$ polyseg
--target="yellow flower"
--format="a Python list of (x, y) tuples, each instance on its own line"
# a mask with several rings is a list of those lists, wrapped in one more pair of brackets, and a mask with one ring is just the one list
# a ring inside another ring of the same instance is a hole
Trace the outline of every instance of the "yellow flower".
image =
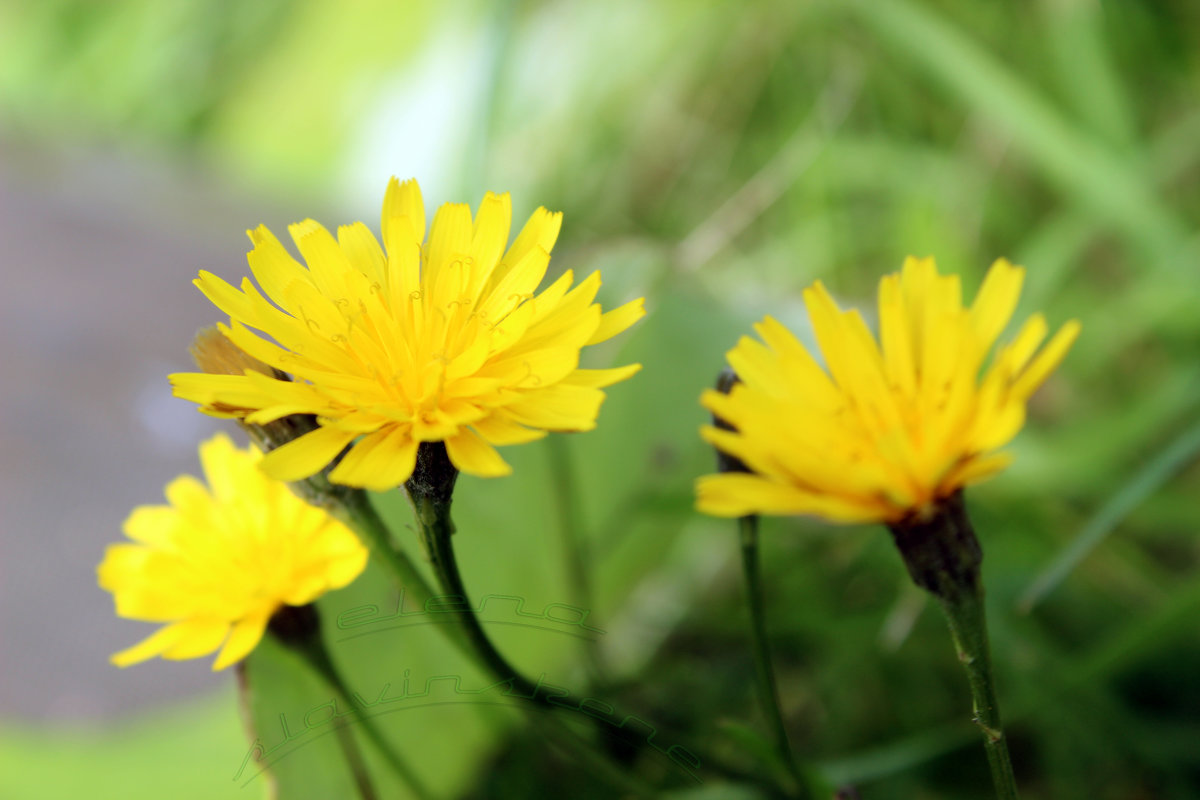
[(701, 397), (702, 404), (736, 430), (703, 427), (702, 436), (721, 451), (742, 460), (752, 472), (703, 476), (697, 481), (698, 509), (714, 515), (811, 514), (839, 522), (878, 521), (890, 523), (929, 513), (936, 501), (1002, 470), (1012, 459), (999, 451), (1023, 426), (1027, 399), (1062, 360), (1080, 330), (1077, 321), (1068, 322), (1038, 351), (1049, 330), (1043, 316), (1037, 313), (1024, 324), (1012, 343), (999, 350), (983, 372), (986, 357), (1015, 310), (1025, 271), (1001, 259), (993, 264), (971, 308), (962, 307), (959, 277), (939, 275), (932, 258), (907, 258), (901, 273), (884, 277), (879, 290), (880, 348), (857, 311), (842, 311), (819, 281), (803, 294), (828, 372), (820, 366), (790, 332), (769, 316), (755, 328), (765, 344), (743, 337), (727, 358), (742, 381), (727, 395), (710, 390)]
[(110, 544), (98, 569), (99, 585), (113, 594), (118, 616), (168, 624), (140, 643), (112, 656), (111, 661), (121, 668), (159, 655), (170, 660), (202, 657), (221, 648), (212, 669), (219, 670), (245, 657), (259, 642), (271, 616), (284, 604), (298, 606), (310, 603), (329, 590), (346, 586), (364, 570), (368, 553), (353, 532), (323, 510), (307, 504), (292, 494), (285, 484), (267, 478), (257, 469), (261, 456), (256, 449), (238, 450), (227, 436), (218, 435), (200, 446), (200, 456), (210, 489), (191, 476), (180, 476), (166, 487), (167, 506), (138, 506), (124, 522), (124, 531), (135, 543)]
[(300, 266), (264, 226), (250, 232), (249, 266), (272, 305), (246, 277), (239, 291), (211, 273), (201, 272), (195, 283), (232, 321), (220, 329), (244, 352), (296, 378), (288, 382), (250, 370), (244, 375), (172, 374), (176, 395), (198, 402), (210, 414), (242, 417), (250, 424), (263, 424), (290, 414), (316, 414), (321, 427), (267, 454), (262, 469), (278, 479), (294, 482), (326, 467), (346, 446), (359, 439), (328, 477), (336, 483), (380, 490), (395, 487), (411, 476), (419, 442), (444, 441), (450, 460), (461, 472), (497, 477), (511, 470), (492, 446), (534, 441), (549, 432), (593, 429), (606, 386), (630, 377), (641, 365), (599, 370), (578, 368), (581, 347), (608, 340), (644, 315), (642, 298), (603, 314), (593, 301), (601, 280), (596, 272), (575, 287), (569, 270), (538, 294), (561, 223), (561, 215), (539, 207), (505, 252), (511, 221), (510, 196), (487, 193), (474, 219), (466, 204), (445, 204), (436, 214), (426, 240), (424, 204), (416, 182), (391, 179), (382, 210), (383, 249), (363, 223), (340, 227), (336, 238), (311, 219), (289, 228), (307, 267)]

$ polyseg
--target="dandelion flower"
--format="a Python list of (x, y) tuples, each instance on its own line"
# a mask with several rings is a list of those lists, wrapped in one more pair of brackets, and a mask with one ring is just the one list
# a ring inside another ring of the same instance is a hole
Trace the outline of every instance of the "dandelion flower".
[(411, 477), (419, 443), (442, 441), (455, 468), (477, 476), (507, 475), (511, 469), (494, 448), (536, 440), (550, 431), (581, 431), (593, 428), (607, 386), (630, 377), (641, 365), (607, 369), (579, 369), (580, 350), (624, 331), (645, 313), (641, 298), (606, 313), (593, 301), (601, 280), (596, 272), (574, 287), (570, 270), (539, 292), (561, 224), (561, 215), (539, 207), (506, 251), (512, 212), (509, 195), (487, 194), (474, 218), (466, 204), (445, 204), (437, 213), (426, 237), (424, 205), (416, 182), (391, 179), (382, 210), (383, 248), (363, 223), (339, 227), (336, 237), (311, 219), (290, 227), (290, 233), (307, 266), (302, 266), (264, 226), (248, 233), (254, 246), (247, 259), (262, 292), (247, 277), (238, 289), (204, 271), (195, 283), (232, 321), (220, 330), (245, 353), (295, 378), (289, 382), (251, 370), (242, 375), (179, 374), (171, 376), (176, 395), (198, 402), (206, 412), (261, 425), (291, 414), (315, 414), (320, 427), (268, 453), (262, 468), (275, 478), (293, 482), (317, 473), (353, 444), (328, 477), (335, 483), (379, 490), (395, 487)]
[(283, 483), (269, 479), (257, 469), (261, 456), (256, 449), (238, 450), (227, 436), (219, 435), (201, 445), (200, 456), (209, 487), (189, 475), (172, 480), (165, 492), (169, 505), (137, 507), (124, 523), (124, 532), (134, 542), (110, 545), (98, 570), (99, 585), (113, 594), (117, 614), (123, 617), (167, 624), (144, 641), (111, 657), (114, 664), (123, 667), (158, 656), (168, 659), (198, 658), (220, 650), (212, 669), (219, 670), (245, 657), (258, 644), (272, 615), (284, 605), (301, 606), (312, 602), (327, 591), (347, 585), (363, 571), (369, 554), (353, 533), (325, 511), (300, 501)]
[(1068, 322), (1039, 350), (1049, 331), (1043, 315), (1035, 314), (1021, 327), (1014, 340), (988, 360), (988, 354), (1015, 311), (1025, 271), (1001, 259), (993, 264), (971, 308), (963, 308), (958, 276), (939, 274), (932, 258), (908, 258), (901, 273), (884, 277), (879, 287), (880, 344), (875, 340), (857, 311), (841, 311), (820, 281), (803, 293), (826, 368), (822, 368), (797, 339), (770, 316), (754, 327), (763, 342), (743, 337), (727, 358), (741, 380), (728, 395), (709, 390), (700, 398), (703, 405), (734, 430), (704, 427), (701, 436), (721, 451), (742, 461), (752, 472), (703, 476), (697, 483), (698, 509), (714, 515), (811, 514), (840, 522), (894, 522), (930, 516), (935, 506), (965, 486), (992, 476), (1007, 466), (1011, 456), (1000, 451), (1022, 428), (1028, 399), (1062, 360), (1080, 330), (1077, 321)]

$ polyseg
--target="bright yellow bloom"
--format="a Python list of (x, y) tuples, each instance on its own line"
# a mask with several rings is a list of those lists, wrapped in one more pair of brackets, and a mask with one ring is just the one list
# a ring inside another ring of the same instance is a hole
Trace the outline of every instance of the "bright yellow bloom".
[(98, 569), (99, 585), (113, 594), (118, 616), (168, 624), (140, 643), (112, 656), (112, 663), (122, 667), (158, 656), (172, 660), (202, 657), (221, 648), (212, 669), (219, 670), (245, 657), (259, 642), (271, 616), (284, 604), (298, 606), (310, 603), (329, 590), (346, 586), (364, 570), (368, 553), (352, 531), (323, 510), (302, 502), (282, 483), (265, 477), (257, 467), (262, 455), (253, 447), (240, 451), (225, 435), (218, 435), (200, 446), (200, 455), (209, 488), (191, 476), (180, 476), (166, 487), (167, 506), (138, 506), (124, 522), (124, 531), (135, 543), (110, 544)]
[(494, 477), (511, 471), (493, 446), (529, 442), (550, 432), (593, 429), (606, 386), (630, 377), (641, 365), (596, 370), (578, 368), (581, 347), (608, 340), (644, 315), (642, 298), (603, 314), (593, 301), (601, 280), (596, 272), (573, 288), (570, 270), (538, 294), (561, 223), (561, 214), (539, 208), (505, 252), (511, 221), (510, 196), (487, 193), (474, 219), (466, 204), (446, 204), (436, 213), (427, 240), (423, 202), (416, 182), (391, 179), (381, 212), (384, 250), (362, 222), (340, 227), (336, 238), (311, 219), (289, 228), (308, 268), (302, 267), (264, 226), (250, 232), (249, 266), (272, 305), (246, 277), (239, 291), (211, 273), (201, 272), (196, 284), (233, 322), (220, 328), (244, 352), (296, 378), (288, 382), (250, 370), (244, 375), (179, 374), (171, 376), (176, 395), (201, 403), (204, 411), (261, 424), (295, 413), (316, 414), (322, 427), (267, 454), (262, 466), (270, 475), (291, 482), (311, 475), (328, 465), (346, 446), (359, 439), (328, 477), (336, 483), (380, 490), (396, 487), (412, 474), (419, 442), (444, 441), (450, 459), (461, 472)]
[(822, 368), (789, 331), (769, 316), (755, 328), (765, 345), (745, 336), (726, 357), (743, 382), (726, 395), (710, 390), (700, 398), (703, 405), (735, 428), (733, 432), (705, 426), (701, 436), (720, 450), (743, 461), (753, 472), (703, 476), (697, 481), (698, 509), (721, 517), (751, 514), (811, 514), (842, 522), (869, 521), (893, 522), (928, 512), (936, 501), (1002, 470), (1011, 461), (1009, 454), (996, 452), (1014, 437), (1024, 423), (1026, 401), (1066, 355), (1081, 326), (1069, 321), (1038, 351), (1049, 330), (1043, 316), (1035, 313), (983, 371), (985, 359), (1015, 310), (1025, 271), (1001, 259), (993, 264), (971, 308), (962, 307), (959, 277), (938, 275), (933, 259), (908, 258), (901, 273), (884, 277), (879, 290), (880, 347), (857, 311), (841, 311), (820, 281), (803, 293), (827, 370)]

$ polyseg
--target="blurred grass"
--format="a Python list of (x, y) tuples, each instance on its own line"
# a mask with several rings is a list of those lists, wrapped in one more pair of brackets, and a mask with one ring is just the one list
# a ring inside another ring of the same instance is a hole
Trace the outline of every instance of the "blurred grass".
[[(608, 695), (728, 759), (753, 761), (724, 720), (755, 723), (740, 589), (728, 564), (734, 534), (691, 513), (690, 480), (709, 466), (694, 431), (703, 418), (694, 399), (720, 367), (722, 354), (767, 311), (804, 333), (798, 291), (817, 277), (868, 310), (875, 282), (908, 254), (933, 253), (973, 291), (991, 259), (1008, 255), (1029, 268), (1020, 315), (1044, 309), (1052, 325), (1077, 316), (1085, 331), (1058, 375), (1036, 396), (1010, 472), (971, 493), (983, 544), (1000, 684), (1024, 795), (1031, 798), (1188, 798), (1200, 795), (1200, 649), (1195, 455), (1185, 444), (1200, 411), (1198, 280), (1200, 200), (1200, 10), (1184, 0), (1138, 4), (1051, 0), (1008, 5), (896, 0), (739, 5), (624, 1), (598, 8), (547, 3), (408, 5), (249, 4), (49, 3), (0, 6), (0, 123), (6, 136), (156, 146), (261, 184), (320, 195), (365, 159), (363, 128), (380, 125), (401, 143), (426, 119), (406, 117), (397, 83), (442, 86), (449, 76), (423, 68), (425, 48), (484, 41), (488, 55), (454, 54), (487, 90), (448, 98), (466, 129), (435, 132), (466, 152), (451, 179), (472, 192), (511, 188), (519, 210), (541, 203), (567, 212), (555, 268), (603, 269), (608, 303), (646, 292), (652, 317), (601, 360), (642, 359), (645, 372), (612, 392), (596, 432), (566, 441), (594, 570), (595, 614), (614, 679)], [(986, 798), (985, 764), (967, 719), (968, 700), (940, 619), (915, 598), (883, 532), (778, 519), (766, 526), (769, 591), (784, 699), (796, 744), (838, 782), (857, 782), (866, 798)], [(544, 449), (513, 448), (517, 475), (502, 482), (464, 482), (458, 505), (464, 570), (476, 592), (521, 593), (569, 603)], [(536, 784), (577, 788), (577, 776), (508, 710), (398, 713), (388, 727), (403, 742), (419, 726), (422, 768), (471, 796), (489, 796), (484, 773), (515, 797)], [(73, 738), (6, 730), (0, 756), (21, 765), (27, 740), (89, 774), (153, 746), (136, 738), (93, 750)], [(454, 659), (408, 631), (359, 641), (377, 658), (358, 678), (370, 687), (400, 669), (449, 669)], [(522, 665), (582, 678), (580, 649), (555, 637), (497, 634)], [(291, 797), (322, 796), (315, 754), (280, 768)], [(1028, 616), (1017, 611), (1019, 597), (1066, 553), (1075, 553), (1056, 588)], [(381, 149), (372, 182), (433, 168)], [(317, 690), (279, 679), (273, 707), (301, 705)], [(385, 592), (377, 576), (350, 591)], [(466, 744), (445, 745), (451, 720)]]
[(182, 800), (265, 797), (265, 793), (243, 790), (230, 780), (246, 750), (245, 731), (238, 718), (237, 699), (232, 686), (213, 697), (187, 701), (174, 708), (153, 712), (120, 724), (80, 724), (67, 729), (51, 729), (14, 720), (0, 720), (0, 795), (7, 800), (37, 800), (74, 797), (101, 800), (162, 797), (164, 791)]

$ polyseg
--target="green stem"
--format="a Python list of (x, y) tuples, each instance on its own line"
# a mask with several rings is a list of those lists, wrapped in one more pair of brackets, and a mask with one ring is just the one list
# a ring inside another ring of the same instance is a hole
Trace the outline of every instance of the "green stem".
[(998, 800), (1016, 800), (1018, 794), (1016, 782), (1004, 734), (992, 676), (982, 586), (977, 582), (974, 591), (964, 592), (951, 597), (938, 597), (947, 619), (958, 655), (966, 670), (974, 707), (975, 721), (983, 732), (985, 748)]
[[(453, 606), (444, 610), (460, 621), (464, 640), (470, 643), (474, 661), (500, 680), (509, 683), (511, 693), (531, 701), (535, 722), (546, 731), (550, 742), (569, 747), (585, 767), (627, 795), (639, 797), (656, 795), (655, 790), (633, 774), (628, 763), (613, 764), (610, 754), (597, 752), (595, 743), (587, 740), (562, 722), (554, 712), (566, 707), (552, 701), (540, 683), (529, 681), (496, 649), (475, 615), (458, 567), (452, 543), (454, 528), (451, 516), (452, 494), (457, 475), (441, 443), (422, 444), (413, 475), (405, 485), (405, 491), (411, 503), (424, 548), (443, 591), (443, 606), (447, 601)], [(704, 753), (696, 753), (705, 765), (724, 776), (757, 784), (767, 783), (760, 776), (748, 774)], [(588, 714), (600, 737), (611, 734), (613, 726), (600, 718)]]
[(364, 759), (352, 732), (348, 725), (337, 725), (334, 730), (340, 747), (349, 767), (360, 797), (364, 800), (377, 800), (378, 796), (371, 781)]
[(765, 619), (765, 606), (759, 564), (758, 537), (758, 518), (755, 514), (739, 518), (738, 522), (741, 544), (742, 562), (749, 607), (760, 703), (763, 711), (772, 729), (778, 758), (793, 780), (798, 797), (808, 797), (807, 785), (794, 757), (780, 707), (778, 691), (773, 668)]
[[(319, 618), (315, 606), (309, 605), (297, 607), (283, 606), (272, 616), (268, 629), (279, 642), (300, 656), (316, 674), (320, 676), (334, 692), (336, 705), (355, 709), (359, 727), (384, 758), (391, 769), (409, 788), (417, 800), (430, 800), (431, 794), (417, 775), (386, 738), (366, 710), (349, 689), (326, 648), (320, 632)], [(373, 800), (378, 796), (370, 782), (365, 764), (352, 732), (348, 724), (336, 726), (339, 744), (346, 758), (360, 793), (365, 800)]]
[(411, 497), (432, 566), (444, 593), (443, 598), (454, 603), (453, 613), (461, 623), (462, 629), (475, 654), (491, 674), (503, 680), (510, 681), (511, 690), (526, 697), (536, 704), (549, 708), (553, 707), (539, 686), (526, 678), (497, 650), (475, 615), (458, 567), (451, 539), (454, 530), (448, 505), (417, 495)]
[(433, 594), (429, 585), (406, 554), (395, 546), (388, 528), (374, 508), (366, 492), (357, 491), (347, 495), (340, 506), (334, 506), (331, 510), (343, 517), (345, 522), (361, 536), (373, 554), (383, 560), (398, 582), (406, 590), (406, 595), (422, 606)]
[[(383, 734), (372, 717), (356, 702), (318, 636), (314, 645), (300, 650), (314, 670), (322, 676), (335, 692), (340, 701), (358, 710), (358, 726), (383, 757), (391, 769), (409, 788), (414, 796), (422, 800), (429, 800), (433, 796), (415, 772)], [(348, 726), (338, 727), (339, 735), (344, 731), (349, 739), (354, 742)]]
[(889, 528), (914, 582), (937, 597), (945, 613), (959, 658), (966, 670), (974, 705), (975, 721), (983, 732), (987, 756), (998, 800), (1016, 800), (1018, 793), (995, 694), (986, 626), (983, 588), (981, 576), (982, 552), (960, 492), (942, 500), (930, 513), (892, 523)]
[[(395, 545), (390, 530), (374, 508), (366, 492), (356, 491), (346, 496), (339, 505), (332, 506), (331, 511), (342, 517), (344, 522), (359, 534), (374, 556), (382, 559), (397, 583), (404, 591), (405, 601), (411, 600), (417, 607), (425, 608), (428, 600), (434, 596), (432, 588), (409, 557)], [(446, 632), (449, 639), (461, 652), (471, 658), (476, 656), (471, 644), (458, 626), (439, 626)]]
[[(438, 500), (410, 490), (409, 494), (430, 560), (447, 599), (453, 598), (457, 610), (453, 612), (460, 622), (467, 639), (473, 647), (475, 656), (493, 676), (509, 683), (511, 693), (530, 701), (540, 713), (535, 719), (550, 741), (570, 748), (586, 767), (613, 786), (633, 796), (644, 797), (652, 796), (656, 792), (622, 768), (609, 763), (608, 759), (594, 752), (591, 746), (551, 714), (560, 707), (551, 702), (548, 695), (542, 691), (542, 684), (529, 681), (497, 650), (475, 615), (458, 567), (451, 540), (454, 531), (448, 500)], [(596, 720), (597, 728), (605, 723)]]

